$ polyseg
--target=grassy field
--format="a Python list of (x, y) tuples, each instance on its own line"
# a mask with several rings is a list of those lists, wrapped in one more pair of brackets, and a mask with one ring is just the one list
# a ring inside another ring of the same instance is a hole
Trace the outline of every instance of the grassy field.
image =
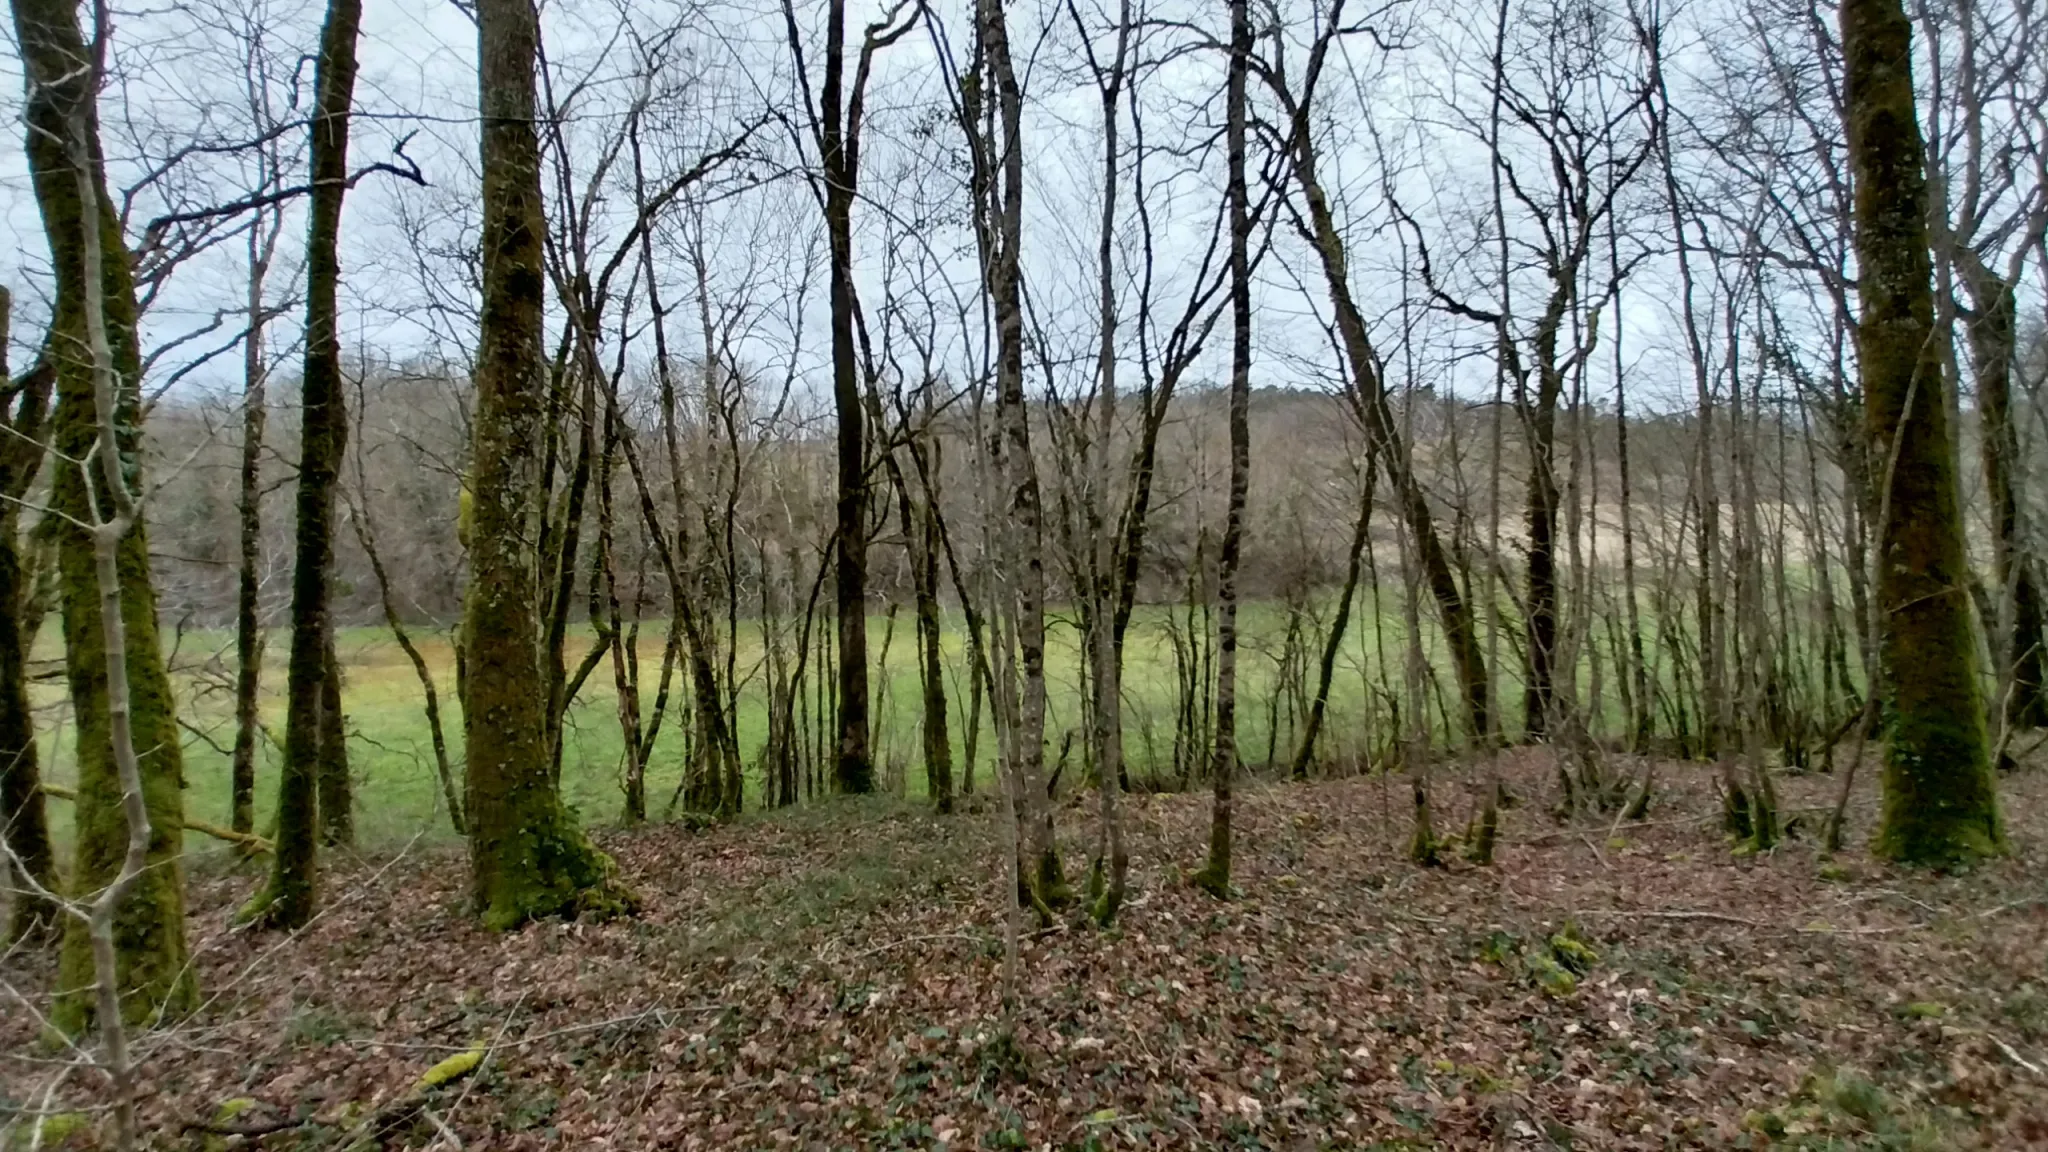
[[(453, 837), (442, 807), (418, 679), (401, 649), (383, 627), (354, 627), (338, 635), (360, 837), (366, 845)], [(169, 638), (186, 739), (187, 811), (195, 819), (227, 824), (230, 803), (229, 756), (234, 734), (232, 633), (189, 629)], [(1321, 755), (1355, 765), (1393, 732), (1384, 686), (1399, 684), (1404, 632), (1399, 591), (1388, 589), (1374, 602), (1362, 592), (1337, 669)], [(1171, 608), (1140, 607), (1127, 642), (1124, 735), (1127, 764), (1140, 777), (1171, 777), (1179, 693)], [(908, 612), (870, 618), (876, 758), (884, 786), (906, 796), (924, 793), (913, 619)], [(1240, 756), (1249, 765), (1290, 759), (1300, 720), (1276, 694), (1286, 642), (1286, 611), (1275, 603), (1248, 604), (1241, 617)], [(592, 674), (568, 715), (562, 787), (585, 822), (608, 823), (620, 817), (622, 749), (609, 662)], [(1071, 731), (1070, 769), (1078, 777), (1082, 752), (1082, 680), (1078, 630), (1070, 616), (1056, 615), (1049, 634), (1047, 756), (1053, 763)], [(737, 666), (742, 680), (739, 743), (750, 770), (765, 736), (766, 697), (755, 667), (761, 658), (760, 633), (742, 622)], [(60, 677), (37, 684), (46, 778), (69, 784), (73, 778), (71, 730)], [(967, 699), (964, 624), (951, 617), (945, 641), (957, 782), (964, 776)], [(460, 767), (462, 732), (448, 635), (428, 632), (417, 639), (436, 676), (451, 753)], [(661, 817), (682, 774), (681, 728), (672, 714), (649, 766), (650, 815)], [(285, 633), (272, 633), (263, 680), (264, 722), (277, 739), (283, 738)], [(652, 708), (664, 624), (656, 622), (642, 628), (643, 708)], [(1519, 715), (1518, 649), (1503, 637), (1499, 692), (1509, 718)], [(259, 828), (270, 819), (279, 749), (265, 742), (256, 786)], [(994, 743), (985, 709), (974, 776), (990, 780)], [(1302, 680), (1312, 687), (1322, 633), (1320, 625), (1306, 630)], [(1424, 612), (1425, 643), (1440, 680), (1446, 675), (1433, 613)], [(39, 668), (53, 672), (61, 655), (54, 626), (41, 637)], [(58, 837), (69, 840), (70, 805), (56, 801), (51, 812)], [(587, 629), (570, 638), (572, 663), (591, 641)], [(1621, 720), (1611, 687), (1604, 703), (1610, 725)], [(193, 833), (190, 849), (211, 850), (219, 844)], [(749, 777), (747, 805), (759, 802), (759, 778)]]

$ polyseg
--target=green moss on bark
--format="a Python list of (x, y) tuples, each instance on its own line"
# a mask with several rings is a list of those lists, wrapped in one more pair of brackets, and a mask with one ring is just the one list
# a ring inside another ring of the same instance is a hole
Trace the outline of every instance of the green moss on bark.
[(1865, 402), (1865, 429), (1879, 481), (1880, 532), (1876, 587), (1884, 619), (1880, 650), (1889, 724), (1885, 758), (1883, 813), (1875, 845), (1880, 854), (1902, 862), (1949, 867), (2003, 850), (2003, 836), (1983, 717), (1953, 450), (1948, 432), (1945, 381), (1935, 337), (1922, 141), (1913, 98), (1911, 24), (1898, 0), (1846, 0), (1840, 11), (1845, 61), (1847, 135), (1855, 182), (1855, 242), (1862, 313), (1856, 334)]
[(470, 486), (471, 572), (463, 624), (463, 697), (468, 756), (466, 811), (475, 906), (485, 926), (504, 931), (536, 918), (560, 915), (616, 915), (633, 911), (633, 897), (617, 883), (610, 859), (590, 846), (561, 800), (555, 781), (541, 643), (539, 564), (535, 546), (546, 399), (542, 382), (543, 226), (534, 84), (539, 32), (534, 8), (521, 0), (480, 0), (478, 7), (483, 171), (482, 302)]
[[(139, 357), (134, 289), (120, 227), (107, 202), (87, 53), (72, 0), (12, 0), (17, 38), (28, 75), (27, 152), (56, 282), (53, 316), (42, 355), (56, 372), (52, 444), (62, 458), (86, 459), (98, 432), (86, 334), (85, 227), (98, 227), (103, 251), (103, 304), (120, 392), (117, 405), (118, 441), (129, 483), (139, 490)], [(145, 525), (139, 516), (117, 552), (133, 735), (151, 828), (146, 869), (115, 913), (114, 932), (123, 1014), (133, 1023), (187, 1010), (197, 997), (183, 927), (181, 754), (172, 693), (160, 651)], [(53, 472), (51, 503), (61, 517), (53, 521), (67, 678), (75, 720), (78, 772), (71, 896), (86, 898), (110, 882), (120, 870), (128, 836), (111, 744), (106, 673), (92, 539), (71, 521), (90, 520), (87, 489), (81, 469), (59, 465)], [(67, 925), (61, 958), (56, 1026), (74, 1034), (91, 1024), (94, 977), (86, 928), (75, 919)], [(82, 117), (99, 204), (89, 212), (66, 145)], [(112, 517), (111, 498), (101, 492), (100, 518)]]

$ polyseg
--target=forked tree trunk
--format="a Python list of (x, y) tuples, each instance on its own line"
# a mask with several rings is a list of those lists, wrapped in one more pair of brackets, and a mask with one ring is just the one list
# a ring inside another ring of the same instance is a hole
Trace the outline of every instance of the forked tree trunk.
[[(899, 504), (899, 517), (907, 545), (916, 611), (916, 632), (921, 698), (921, 747), (925, 771), (927, 793), (941, 813), (951, 813), (954, 804), (952, 763), (941, 643), (944, 626), (938, 598), (940, 533), (939, 511), (928, 497), (914, 505), (906, 477), (892, 456), (887, 461)], [(929, 431), (911, 432), (912, 437), (925, 437)], [(931, 413), (927, 406), (925, 417), (928, 430)]]
[(1857, 330), (1865, 406), (1865, 430), (1878, 470), (1877, 598), (1882, 617), (1881, 673), (1890, 705), (1882, 816), (1875, 847), (1883, 855), (1906, 862), (1946, 866), (1999, 852), (2005, 843), (1980, 705), (1967, 569), (1942, 370), (1934, 333), (1923, 142), (1916, 116), (1910, 24), (1899, 0), (1845, 0), (1840, 11), (1845, 66), (1846, 128), (1855, 185), (1854, 238), (1862, 314)]
[(1122, 664), (1115, 623), (1119, 604), (1117, 539), (1113, 517), (1111, 452), (1115, 437), (1118, 404), (1115, 228), (1120, 167), (1118, 115), (1132, 32), (1132, 0), (1122, 0), (1119, 8), (1115, 52), (1108, 71), (1096, 75), (1102, 103), (1104, 188), (1097, 249), (1098, 335), (1094, 449), (1086, 509), (1089, 552), (1086, 561), (1089, 600), (1084, 622), (1092, 693), (1090, 739), (1096, 770), (1100, 847), (1091, 875), (1092, 916), (1100, 926), (1112, 924), (1127, 891), (1128, 856), (1119, 804), (1124, 778), (1121, 708)]
[(1044, 778), (1045, 654), (1045, 589), (1042, 504), (1031, 445), (1030, 422), (1023, 381), (1024, 309), (1020, 261), (1024, 176), (1021, 131), (1023, 97), (1013, 64), (1002, 0), (977, 0), (979, 47), (993, 91), (992, 133), (981, 133), (979, 111), (962, 117), (977, 143), (976, 217), (988, 291), (995, 319), (996, 432), (1006, 494), (1001, 535), (1010, 542), (1007, 558), (1015, 608), (1015, 643), (1021, 676), (1013, 724), (1014, 792), (1023, 858), (1020, 868), (1031, 897), (1050, 909), (1071, 898), (1054, 837), (1053, 809)]

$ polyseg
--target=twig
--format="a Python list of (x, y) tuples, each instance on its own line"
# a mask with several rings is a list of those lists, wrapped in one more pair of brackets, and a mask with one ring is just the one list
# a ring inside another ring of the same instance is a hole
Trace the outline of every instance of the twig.
[(845, 956), (844, 960), (849, 962), (867, 958), (900, 947), (921, 943), (948, 940), (956, 940), (980, 943), (982, 938), (973, 934), (956, 932), (920, 935), (908, 937)]
[[(724, 1011), (728, 1006), (722, 1002), (683, 1008), (667, 1008), (657, 1005), (632, 1013), (591, 1022), (569, 1026), (491, 1045), (493, 1051), (517, 1049), (559, 1037), (598, 1030), (622, 1024), (631, 1024), (652, 1017), (657, 1024), (664, 1027), (669, 1025), (669, 1014), (677, 1015)], [(349, 1042), (354, 1048), (443, 1053), (468, 1051), (473, 1045), (461, 1044), (414, 1043), (379, 1039), (360, 1039)], [(430, 1032), (454, 1021), (447, 1021), (422, 1030)]]
[[(199, 820), (187, 818), (181, 823), (184, 830), (198, 832), (213, 838), (241, 845), (258, 852), (267, 853), (274, 850), (271, 840), (249, 833), (244, 833)], [(40, 792), (51, 798), (76, 801), (76, 791), (69, 786), (47, 781), (38, 784)]]
[(1972, 919), (1986, 919), (2028, 905), (2048, 902), (2048, 896), (2042, 896), (2037, 895), (2022, 898), (2007, 902), (1973, 914)]
[(1761, 929), (1775, 928), (1779, 926), (1728, 914), (1706, 911), (1673, 910), (1668, 911), (1619, 909), (1576, 910), (1572, 915), (1579, 917), (1600, 916), (1613, 916), (1646, 919), (1685, 921), (1705, 921), (1731, 924)]
[(1807, 935), (1844, 936), (1882, 935), (1909, 930), (1920, 925), (1842, 929), (1795, 927), (1751, 919), (1718, 912), (1691, 910), (1672, 910), (1593, 909), (1572, 912), (1574, 917), (1590, 917), (1607, 916), (1670, 921), (1703, 921), (1729, 924), (1769, 931), (1786, 931)]
[(1591, 838), (1582, 832), (1579, 837), (1584, 844), (1590, 849), (1604, 870), (1608, 864), (1604, 854)]
[(1913, 905), (1932, 915), (1939, 917), (1946, 914), (1943, 910), (1934, 905), (1894, 889), (1881, 888), (1870, 890), (1869, 895), (1873, 897), (1892, 897)]
[[(1709, 820), (1708, 816), (1695, 814), (1687, 817), (1653, 821), (1638, 821), (1616, 826), (1610, 830), (1610, 837), (1615, 829), (1632, 830), (1683, 825), (1697, 825)], [(1525, 839), (1500, 841), (1503, 846), (1532, 847), (1576, 833), (1583, 834), (1579, 829), (1565, 828), (1539, 834)]]
[(421, 1115), (434, 1127), (440, 1138), (446, 1141), (451, 1147), (459, 1152), (464, 1146), (462, 1142), (452, 1129), (429, 1108), (422, 1106)]
[(2048, 1078), (2048, 1072), (2044, 1072), (2042, 1067), (2028, 1060), (1995, 1034), (1985, 1031), (1980, 1034), (1991, 1041), (2005, 1056), (2027, 1072), (2038, 1078)]

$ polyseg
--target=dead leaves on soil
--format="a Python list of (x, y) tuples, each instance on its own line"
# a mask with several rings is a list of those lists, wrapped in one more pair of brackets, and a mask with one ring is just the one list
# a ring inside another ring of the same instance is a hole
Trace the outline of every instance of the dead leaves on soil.
[[(1419, 870), (1404, 863), (1406, 809), (1379, 780), (1258, 788), (1240, 796), (1239, 899), (1222, 904), (1172, 881), (1203, 843), (1204, 798), (1161, 797), (1130, 805), (1133, 895), (1113, 932), (1067, 925), (1024, 942), (1022, 1002), (1006, 1035), (995, 1002), (1002, 938), (995, 831), (984, 819), (869, 806), (757, 820), (700, 834), (658, 827), (603, 838), (647, 904), (634, 922), (539, 925), (509, 936), (483, 934), (463, 914), (460, 857), (436, 853), (334, 879), (342, 898), (298, 941), (231, 934), (223, 924), (248, 879), (219, 874), (194, 882), (207, 1010), (145, 1042), (147, 1106), (165, 1147), (188, 1147), (184, 1126), (237, 1099), (277, 1132), (209, 1139), (260, 1145), (512, 1148), (1320, 1148), (2021, 1147), (2048, 1142), (2048, 909), (2037, 899), (2047, 797), (2039, 774), (2007, 781), (2017, 856), (1962, 878), (1892, 874), (1859, 858), (1826, 864), (1798, 841), (1761, 860), (1735, 861), (1713, 833), (1707, 772), (1672, 766), (1649, 822), (1560, 837), (1533, 804), (1506, 812), (1497, 867)], [(42, 1065), (15, 1061), (0, 1068), (8, 1101), (31, 1100)], [(1509, 773), (1520, 795), (1540, 795), (1549, 767), (1533, 757)], [(1825, 801), (1829, 781), (1784, 780), (1787, 806)], [(1087, 809), (1061, 812), (1072, 857), (1085, 859)], [(1462, 785), (1439, 784), (1437, 805), (1461, 819)], [(26, 1052), (24, 1026), (9, 1019), (0, 1046)]]

